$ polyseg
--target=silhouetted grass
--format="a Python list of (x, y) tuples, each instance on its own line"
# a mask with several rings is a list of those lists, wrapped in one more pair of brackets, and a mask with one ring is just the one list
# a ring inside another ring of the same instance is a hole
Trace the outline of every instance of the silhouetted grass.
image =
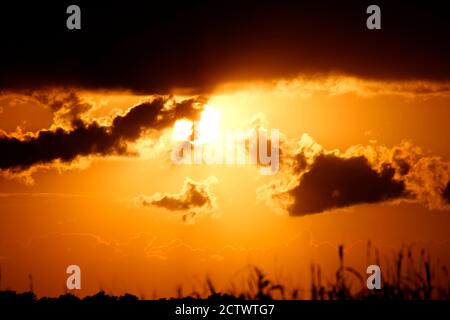
[[(394, 259), (387, 259), (386, 264), (381, 264), (379, 252), (375, 249), (375, 259), (372, 264), (378, 264), (382, 270), (382, 284), (381, 289), (369, 290), (366, 285), (366, 280), (368, 276), (345, 264), (344, 247), (340, 246), (338, 250), (339, 267), (331, 278), (325, 280), (320, 265), (311, 264), (311, 286), (308, 295), (302, 296), (300, 288), (289, 289), (284, 285), (270, 279), (268, 275), (255, 265), (247, 267), (246, 283), (239, 290), (236, 285), (232, 285), (230, 289), (223, 292), (217, 291), (212, 280), (207, 276), (204, 285), (204, 294), (194, 291), (184, 296), (180, 285), (177, 297), (168, 300), (204, 299), (213, 300), (263, 300), (286, 299), (339, 300), (446, 300), (450, 298), (450, 284), (448, 268), (437, 263), (433, 264), (429, 254), (424, 250), (420, 250), (418, 258), (414, 260), (413, 246), (403, 247), (399, 250)], [(27, 302), (46, 301), (100, 303), (117, 302), (130, 302), (140, 300), (137, 296), (126, 294), (119, 296), (106, 294), (103, 290), (91, 296), (87, 296), (81, 299), (74, 295), (66, 293), (56, 298), (45, 297), (38, 299), (32, 291), (21, 293), (9, 290), (0, 292), (0, 302)], [(372, 249), (369, 241), (367, 247), (369, 261)], [(33, 288), (31, 274), (30, 277), (30, 289)]]
[[(379, 253), (377, 251), (374, 264), (380, 265), (382, 272), (382, 284), (381, 289), (368, 290), (366, 284), (366, 280), (368, 276), (364, 273), (362, 274), (350, 266), (345, 265), (344, 260), (344, 249), (341, 245), (339, 248), (339, 267), (335, 275), (335, 281), (324, 285), (321, 278), (321, 270), (319, 266), (313, 265), (311, 269), (312, 278), (311, 291), (311, 299), (318, 300), (339, 300), (362, 299), (405, 300), (447, 300), (450, 296), (450, 284), (447, 266), (440, 266), (437, 262), (434, 266), (429, 254), (423, 248), (420, 252), (418, 261), (414, 261), (413, 247), (402, 247), (398, 252), (393, 260), (389, 260), (384, 264), (380, 263)], [(369, 242), (368, 247), (368, 252), (370, 252), (371, 247)], [(357, 287), (352, 286), (356, 279)]]

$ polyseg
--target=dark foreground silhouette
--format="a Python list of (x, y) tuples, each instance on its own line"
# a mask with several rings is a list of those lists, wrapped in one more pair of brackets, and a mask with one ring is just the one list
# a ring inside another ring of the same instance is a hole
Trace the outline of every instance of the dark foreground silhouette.
[[(413, 247), (402, 248), (394, 259), (382, 265), (380, 263), (379, 253), (375, 250), (375, 259), (374, 264), (380, 265), (383, 271), (381, 290), (368, 290), (366, 284), (367, 275), (358, 271), (344, 263), (344, 250), (341, 245), (338, 250), (339, 266), (332, 278), (324, 281), (320, 266), (316, 265), (311, 265), (311, 286), (309, 290), (302, 290), (298, 288), (290, 289), (283, 284), (274, 281), (258, 267), (249, 266), (245, 285), (241, 286), (243, 290), (234, 288), (225, 292), (218, 292), (210, 278), (205, 279), (205, 293), (193, 292), (183, 296), (181, 287), (179, 287), (177, 298), (159, 299), (169, 301), (190, 301), (194, 300), (219, 301), (256, 300), (301, 300), (305, 299), (318, 300), (450, 300), (450, 282), (448, 268), (437, 263), (433, 264), (429, 254), (424, 250), (420, 250), (417, 259), (414, 258)], [(10, 290), (0, 291), (0, 302), (23, 302), (32, 303), (51, 302), (74, 303), (94, 303), (131, 302), (142, 300), (136, 296), (128, 293), (120, 296), (111, 295), (101, 291), (93, 295), (80, 298), (70, 293), (66, 293), (57, 297), (46, 297), (38, 298), (32, 291), (20, 293)], [(372, 249), (368, 243), (368, 252)]]

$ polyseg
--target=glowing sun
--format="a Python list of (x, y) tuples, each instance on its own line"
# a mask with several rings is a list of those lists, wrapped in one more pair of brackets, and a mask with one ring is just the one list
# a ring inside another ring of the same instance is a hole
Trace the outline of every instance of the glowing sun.
[(219, 137), (220, 133), (220, 128), (221, 116), (220, 112), (211, 106), (205, 105), (204, 109), (201, 114), (199, 121), (194, 124), (192, 121), (184, 119), (176, 121), (173, 128), (172, 137), (173, 141), (191, 141), (195, 144), (204, 144), (215, 140)]

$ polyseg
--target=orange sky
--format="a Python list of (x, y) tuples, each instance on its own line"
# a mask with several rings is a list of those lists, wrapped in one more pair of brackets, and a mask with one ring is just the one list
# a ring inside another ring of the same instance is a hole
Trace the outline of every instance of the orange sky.
[[(99, 156), (79, 157), (73, 162), (61, 164), (50, 163), (22, 171), (0, 170), (0, 264), (2, 268), (1, 288), (10, 288), (21, 291), (29, 288), (28, 274), (32, 274), (34, 288), (38, 295), (57, 295), (63, 292), (66, 277), (65, 268), (70, 264), (80, 265), (82, 273), (82, 289), (77, 295), (91, 294), (101, 288), (116, 294), (129, 292), (149, 298), (175, 295), (180, 284), (188, 294), (194, 287), (203, 290), (202, 282), (207, 274), (222, 288), (230, 287), (230, 282), (238, 281), (241, 269), (250, 264), (258, 265), (274, 277), (308, 289), (310, 262), (320, 263), (330, 278), (337, 262), (337, 245), (344, 244), (350, 262), (362, 269), (367, 265), (366, 244), (369, 239), (388, 257), (403, 244), (415, 243), (417, 248), (426, 247), (442, 262), (450, 264), (449, 238), (450, 218), (448, 205), (435, 203), (435, 198), (424, 191), (419, 199), (353, 205), (302, 216), (289, 216), (282, 205), (271, 202), (261, 190), (286, 174), (284, 166), (275, 176), (261, 176), (256, 166), (197, 165), (175, 165), (170, 162), (170, 128), (162, 130), (157, 136), (144, 136), (133, 145), (138, 153), (133, 156)], [(450, 95), (449, 84), (442, 82), (378, 82), (340, 76), (329, 76), (248, 83), (235, 83), (220, 87), (208, 97), (208, 105), (220, 112), (222, 128), (244, 128), (256, 117), (262, 119), (267, 127), (280, 129), (285, 139), (297, 144), (305, 133), (326, 151), (339, 150), (339, 155), (355, 152), (355, 146), (387, 150), (409, 143), (410, 148), (420, 148), (419, 158), (433, 159), (447, 165), (450, 154), (447, 142)], [(5, 93), (0, 98), (0, 128), (10, 136), (70, 125), (65, 113), (56, 113), (32, 97)], [(156, 206), (141, 206), (136, 197), (179, 193), (187, 176), (200, 184), (210, 177), (217, 179), (207, 187), (216, 203), (214, 210), (204, 210), (186, 223), (182, 218), (185, 212), (176, 212)], [(109, 123), (112, 117), (149, 98), (126, 92), (72, 90), (90, 108), (80, 116), (87, 122)], [(55, 89), (50, 95), (65, 93)], [(430, 192), (434, 185), (423, 187)]]

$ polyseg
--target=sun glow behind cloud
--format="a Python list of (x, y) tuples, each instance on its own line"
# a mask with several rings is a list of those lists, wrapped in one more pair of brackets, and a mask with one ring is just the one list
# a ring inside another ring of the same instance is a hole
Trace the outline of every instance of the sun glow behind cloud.
[(172, 136), (172, 140), (175, 141), (185, 141), (189, 139), (189, 138), (192, 134), (193, 125), (192, 121), (191, 121), (183, 119), (175, 122), (173, 129)]
[[(172, 136), (172, 141), (193, 141), (194, 144), (204, 144), (218, 139), (220, 135), (221, 117), (221, 113), (216, 109), (206, 104), (205, 107), (201, 114), (200, 119), (195, 125), (192, 121), (184, 119), (179, 120), (175, 122), (173, 129)], [(194, 135), (192, 140), (192, 134)]]
[(201, 118), (197, 126), (198, 133), (198, 137), (195, 142), (202, 144), (215, 140), (219, 137), (220, 133), (220, 128), (221, 116), (220, 112), (216, 109), (210, 106), (206, 105), (204, 110), (201, 114)]

